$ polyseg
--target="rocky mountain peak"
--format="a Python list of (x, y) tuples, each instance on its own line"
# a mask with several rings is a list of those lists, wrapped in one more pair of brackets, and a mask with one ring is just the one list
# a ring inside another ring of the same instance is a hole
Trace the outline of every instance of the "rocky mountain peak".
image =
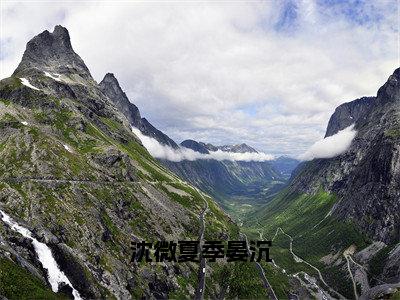
[(60, 25), (56, 25), (52, 33), (46, 30), (31, 39), (27, 44), (26, 49), (23, 55), (22, 60), (12, 75), (21, 77), (39, 73), (48, 72), (53, 74), (66, 74), (64, 75), (76, 74), (85, 79), (92, 79), (89, 71), (82, 59), (74, 51), (71, 44), (68, 30)]
[(218, 147), (220, 150), (229, 152), (242, 153), (257, 153), (257, 151), (255, 149), (244, 143), (240, 144), (232, 145), (226, 145)]
[(134, 104), (130, 102), (127, 96), (120, 86), (118, 81), (113, 73), (107, 73), (99, 84), (100, 89), (116, 106), (125, 116), (129, 121), (132, 126), (139, 128), (141, 123), (141, 116), (138, 108)]
[(394, 72), (388, 79), (386, 83), (378, 90), (377, 96), (378, 104), (383, 105), (390, 102), (390, 103), (399, 102), (400, 102), (400, 68), (397, 68)]
[(119, 82), (118, 81), (113, 73), (106, 73), (106, 74), (101, 82), (106, 83), (111, 83), (119, 86)]
[(353, 124), (357, 123), (366, 119), (366, 117), (373, 106), (376, 98), (374, 97), (363, 97), (353, 101), (345, 103), (341, 105), (336, 108), (334, 113), (329, 120), (325, 136), (325, 138), (333, 135)]
[(334, 113), (331, 117), (328, 124), (325, 137), (331, 136), (335, 134), (339, 131), (355, 123), (356, 127), (360, 127), (367, 121), (367, 117), (370, 112), (375, 111), (387, 104), (394, 104), (400, 102), (400, 68), (398, 68), (389, 77), (385, 84), (379, 89), (376, 97), (363, 97), (350, 102), (345, 103), (337, 107)]
[(118, 109), (128, 120), (131, 125), (139, 129), (143, 134), (154, 138), (163, 145), (167, 145), (175, 149), (179, 148), (177, 144), (165, 134), (156, 128), (146, 119), (141, 117), (140, 111), (137, 106), (131, 103), (125, 92), (121, 88), (118, 81), (113, 73), (107, 73), (99, 84), (100, 89), (114, 104)]
[(125, 93), (120, 86), (118, 81), (114, 75), (113, 73), (107, 73), (99, 84), (99, 85), (102, 90), (109, 98), (115, 102), (116, 101), (124, 102), (125, 104), (129, 104), (130, 102), (128, 98)]

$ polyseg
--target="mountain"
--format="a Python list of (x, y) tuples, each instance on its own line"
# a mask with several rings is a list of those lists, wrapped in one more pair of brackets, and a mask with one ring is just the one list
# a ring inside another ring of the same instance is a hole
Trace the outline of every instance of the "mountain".
[(239, 153), (258, 153), (255, 149), (251, 147), (244, 143), (240, 144), (234, 145), (229, 145), (217, 146), (217, 148), (221, 150), (221, 151)]
[(123, 114), (127, 118), (131, 125), (137, 128), (144, 134), (155, 139), (160, 143), (171, 147), (177, 149), (178, 145), (170, 138), (165, 134), (156, 128), (146, 119), (141, 117), (139, 110), (134, 104), (130, 102), (125, 93), (121, 88), (115, 76), (111, 73), (107, 73), (99, 85), (102, 92), (113, 101), (115, 105)]
[[(333, 158), (317, 159), (303, 163), (296, 169), (288, 187), (263, 208), (249, 216), (246, 225), (253, 235), (261, 233), (264, 237), (275, 238), (277, 247), (273, 249), (282, 255), (275, 262), (291, 274), (301, 271), (316, 278), (319, 287), (329, 295), (338, 296), (337, 291), (348, 298), (356, 298), (361, 295), (364, 299), (373, 299), (394, 293), (400, 288), (400, 213), (400, 69), (396, 69), (385, 84), (379, 89), (376, 97), (364, 97), (338, 107), (330, 119), (325, 136), (330, 137), (353, 123), (357, 134), (346, 152)], [(320, 278), (317, 269), (321, 271), (325, 283)]]
[(347, 127), (357, 122), (361, 122), (361, 120), (365, 119), (369, 111), (373, 106), (374, 101), (376, 101), (376, 97), (362, 97), (362, 98), (343, 104), (336, 108), (335, 112), (331, 117), (328, 124), (325, 137), (328, 137), (333, 135)]
[[(216, 146), (210, 143), (197, 142), (192, 140), (186, 140), (181, 143), (181, 145), (188, 148), (192, 148), (195, 144), (197, 148), (199, 145), (208, 151), (216, 151), (220, 150), (225, 152), (242, 153), (258, 153), (255, 149), (251, 147), (244, 143), (240, 144), (232, 145), (228, 145)], [(198, 150), (192, 149), (196, 151)]]
[(94, 81), (88, 69), (81, 58), (74, 51), (72, 47), (67, 29), (61, 26), (56, 26), (54, 29), (53, 34), (46, 30), (42, 33), (38, 35), (28, 42), (22, 60), (13, 74), (13, 76), (38, 75), (43, 75), (43, 72), (53, 72), (55, 76), (60, 75), (66, 75), (74, 77), (77, 79), (83, 79), (92, 82)]
[[(127, 100), (114, 77), (108, 74), (100, 85), (95, 81), (83, 61), (73, 50), (67, 29), (57, 25), (53, 32), (44, 31), (29, 41), (21, 62), (11, 77), (0, 80), (0, 228), (0, 299), (60, 299), (76, 297), (77, 293), (85, 299), (115, 298), (120, 299), (194, 297), (195, 293), (214, 298), (221, 294), (234, 298), (249, 295), (260, 297), (265, 291), (255, 264), (236, 264), (232, 267), (223, 262), (206, 264), (203, 270), (197, 263), (144, 263), (130, 262), (133, 252), (131, 242), (147, 242), (209, 239), (214, 240), (239, 239), (239, 229), (210, 197), (182, 180), (164, 167), (149, 154), (131, 130), (131, 125), (138, 124), (152, 133), (159, 135)], [(200, 284), (206, 280), (206, 288)], [(59, 284), (61, 278), (65, 284)]]
[[(270, 196), (274, 194), (284, 186), (292, 171), (297, 165), (298, 161), (285, 157), (281, 157), (277, 159), (269, 161), (235, 161), (225, 160), (221, 161), (213, 159), (204, 159), (192, 161), (187, 160), (176, 162), (161, 160), (164, 165), (180, 177), (203, 190), (212, 195), (222, 204), (224, 208), (233, 213), (232, 209), (235, 202), (239, 201), (238, 209), (243, 208), (243, 205), (249, 207), (253, 205), (266, 202)], [(208, 154), (214, 151), (221, 151), (237, 153), (258, 153), (255, 149), (245, 144), (235, 145), (215, 146), (209, 143), (198, 142), (193, 140), (185, 140), (179, 145), (203, 154)]]
[(181, 146), (186, 148), (191, 149), (197, 152), (204, 154), (209, 154), (209, 153), (214, 150), (209, 150), (209, 147), (203, 143), (192, 140), (186, 140), (180, 143)]

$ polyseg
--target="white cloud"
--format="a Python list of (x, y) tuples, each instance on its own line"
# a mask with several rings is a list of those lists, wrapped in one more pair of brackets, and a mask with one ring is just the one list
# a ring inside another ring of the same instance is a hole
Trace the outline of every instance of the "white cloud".
[(335, 157), (347, 151), (351, 144), (357, 133), (354, 129), (354, 124), (340, 131), (336, 134), (323, 139), (316, 142), (303, 154), (298, 157), (302, 160), (311, 160), (317, 158), (330, 158)]
[(98, 82), (108, 72), (114, 72), (130, 98), (155, 126), (178, 141), (191, 138), (220, 144), (247, 143), (269, 153), (299, 155), (323, 134), (330, 115), (338, 104), (366, 95), (373, 95), (398, 65), (397, 56), (397, 1), (358, 2), (350, 4), (344, 1), (329, 5), (322, 1), (293, 1), (294, 19), (281, 17), (288, 1), (182, 2), (118, 2), (52, 2), (40, 3), (3, 1), (2, 52), (2, 77), (9, 76), (20, 61), (26, 43), (32, 36), (59, 23), (69, 28), (74, 49), (84, 60)]
[(192, 161), (203, 159), (212, 159), (220, 161), (228, 160), (231, 161), (266, 161), (273, 160), (274, 156), (269, 154), (261, 153), (252, 153), (248, 152), (244, 153), (235, 153), (222, 151), (220, 150), (216, 151), (212, 151), (208, 154), (203, 154), (184, 147), (180, 147), (179, 149), (174, 149), (168, 146), (160, 144), (156, 139), (147, 136), (142, 134), (139, 129), (132, 127), (133, 132), (141, 141), (143, 145), (149, 152), (152, 156), (156, 158), (163, 159), (171, 161), (178, 162), (185, 160)]

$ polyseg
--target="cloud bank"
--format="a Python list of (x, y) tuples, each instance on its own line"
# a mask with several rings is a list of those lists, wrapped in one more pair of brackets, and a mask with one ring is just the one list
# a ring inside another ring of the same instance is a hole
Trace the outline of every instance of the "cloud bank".
[(28, 40), (45, 29), (52, 30), (56, 23), (68, 27), (74, 49), (84, 60), (96, 80), (100, 81), (107, 72), (114, 73), (130, 99), (153, 125), (175, 140), (204, 140), (214, 144), (232, 144), (238, 141), (249, 144), (267, 153), (298, 156), (323, 135), (330, 115), (339, 104), (367, 95), (373, 95), (398, 65), (398, 0), (365, 1), (297, 0), (262, 1), (109, 1), (12, 1), (2, 0), (1, 49), (1, 77), (9, 76), (18, 65)]
[(262, 153), (237, 153), (227, 152), (219, 150), (210, 152), (209, 154), (205, 154), (194, 151), (188, 148), (182, 147), (178, 149), (174, 149), (168, 146), (160, 144), (157, 140), (147, 136), (141, 133), (139, 129), (132, 127), (133, 132), (141, 141), (143, 145), (149, 152), (155, 158), (167, 160), (175, 162), (185, 161), (183, 160), (193, 161), (203, 159), (212, 159), (220, 161), (225, 161), (223, 160), (232, 161), (255, 161), (260, 162), (265, 161), (269, 161), (274, 159), (273, 155)]
[(347, 151), (351, 144), (357, 133), (354, 129), (354, 124), (340, 131), (336, 134), (332, 136), (323, 139), (316, 142), (303, 154), (298, 157), (302, 160), (311, 160), (317, 158), (331, 158), (339, 155)]

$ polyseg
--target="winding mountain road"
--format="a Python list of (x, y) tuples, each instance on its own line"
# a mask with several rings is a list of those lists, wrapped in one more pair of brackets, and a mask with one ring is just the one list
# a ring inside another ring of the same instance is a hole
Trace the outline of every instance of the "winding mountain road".
[[(354, 288), (354, 292), (357, 299), (363, 300), (372, 299), (377, 299), (385, 296), (386, 295), (394, 293), (396, 290), (400, 290), (400, 283), (385, 283), (378, 279), (373, 276), (371, 276), (382, 283), (381, 284), (370, 288), (367, 271), (368, 272), (367, 268), (363, 266), (357, 262), (352, 258), (351, 253), (345, 252), (342, 254), (345, 256), (347, 263), (349, 274), (352, 279)], [(356, 273), (358, 270), (358, 277), (354, 278), (352, 274), (350, 266), (350, 261), (354, 264), (356, 268)], [(356, 280), (361, 286), (361, 294), (362, 295), (358, 296), (357, 291), (355, 287), (356, 285)]]
[[(205, 280), (206, 261), (205, 258), (201, 257), (200, 260), (198, 275), (198, 285), (195, 292), (195, 299), (197, 300), (201, 300), (204, 298)], [(201, 228), (199, 237), (200, 247), (201, 248), (204, 242), (205, 220), (205, 216), (208, 210), (208, 203), (207, 201), (202, 194), (197, 188), (196, 190), (200, 195), (204, 201), (205, 202), (205, 206), (203, 210), (200, 214), (199, 217), (200, 222), (201, 220)]]
[(280, 227), (276, 230), (276, 232), (272, 240), (273, 241), (276, 237), (277, 236), (279, 231), (290, 239), (289, 251), (290, 251), (293, 257), (296, 262), (301, 262), (306, 264), (315, 270), (318, 274), (318, 276), (320, 280), (329, 290), (329, 291), (337, 296), (341, 299), (345, 299), (345, 297), (328, 285), (324, 279), (320, 270), (316, 267), (315, 266), (296, 255), (293, 250), (293, 237), (288, 234)]
[(357, 287), (356, 282), (352, 273), (350, 265), (349, 256), (349, 255), (345, 253), (343, 254), (346, 260), (347, 268), (352, 282), (354, 295), (356, 300), (360, 297), (359, 296), (357, 292)]
[[(278, 299), (274, 291), (267, 278), (266, 277), (265, 272), (263, 268), (259, 262), (255, 262), (257, 267), (259, 271), (259, 273), (265, 289), (270, 299), (276, 300)], [(244, 236), (246, 241), (248, 252), (250, 256), (250, 252), (251, 253), (249, 244), (248, 240), (247, 235), (242, 233), (242, 236)]]

